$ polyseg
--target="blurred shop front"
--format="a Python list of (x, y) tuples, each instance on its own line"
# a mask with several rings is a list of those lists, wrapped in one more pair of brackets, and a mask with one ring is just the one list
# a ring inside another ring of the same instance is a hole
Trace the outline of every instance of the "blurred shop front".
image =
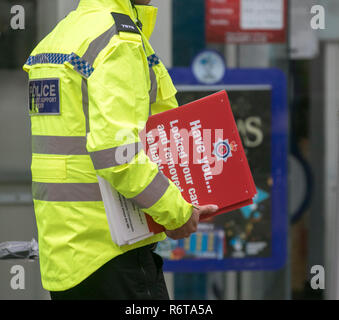
[[(227, 90), (238, 128), (254, 178), (258, 192), (253, 205), (217, 217), (199, 226), (199, 230), (188, 239), (177, 241), (168, 239), (158, 245), (157, 251), (165, 258), (166, 279), (171, 297), (177, 299), (339, 299), (339, 240), (335, 232), (339, 225), (337, 209), (338, 138), (339, 74), (339, 5), (329, 0), (154, 0), (151, 3), (159, 8), (157, 25), (151, 40), (157, 54), (168, 68), (178, 92), (177, 99), (181, 105), (220, 90)], [(30, 132), (26, 109), (27, 78), (21, 67), (36, 44), (65, 16), (77, 6), (78, 1), (62, 0), (29, 0), (21, 1), (3, 0), (0, 4), (0, 90), (1, 98), (0, 141), (0, 242), (37, 240), (37, 233), (30, 188)], [(0, 286), (0, 299), (49, 299), (48, 294), (41, 287), (38, 260), (0, 260), (0, 283), (9, 284)], [(23, 265), (28, 279), (23, 292), (10, 287), (13, 265)], [(25, 30), (14, 30), (10, 27), (11, 9), (15, 4), (25, 8)], [(325, 267), (325, 289), (314, 289), (311, 284), (313, 266)]]
[[(258, 195), (254, 205), (220, 217), (211, 223), (224, 230), (225, 249), (223, 259), (225, 264), (214, 264), (216, 272), (196, 274), (176, 273), (176, 291), (181, 298), (198, 297), (196, 288), (185, 283), (198, 282), (199, 276), (205, 288), (199, 298), (250, 299), (338, 299), (337, 258), (338, 254), (336, 233), (338, 212), (336, 205), (338, 153), (337, 139), (339, 30), (335, 16), (339, 13), (339, 5), (332, 1), (294, 0), (261, 0), (255, 1), (245, 0), (217, 1), (213, 0), (185, 1), (173, 0), (173, 75), (179, 90), (178, 100), (182, 104), (224, 87), (229, 94), (232, 107), (258, 190)], [(312, 287), (313, 266), (323, 267), (326, 275), (326, 285), (321, 289)], [(277, 84), (265, 78), (271, 71)], [(221, 60), (225, 64), (224, 74), (220, 76)], [(258, 84), (269, 86), (257, 88)]]
[[(258, 193), (253, 205), (217, 217), (209, 223), (217, 230), (223, 230), (224, 253), (215, 260), (203, 261), (199, 256), (198, 240), (192, 241), (190, 251), (194, 252), (198, 258), (189, 265), (197, 272), (193, 274), (187, 274), (189, 266), (183, 261), (172, 262), (167, 265), (175, 271), (176, 296), (185, 299), (192, 297), (204, 299), (289, 299), (291, 290), (289, 281), (290, 275), (288, 245), (288, 219), (287, 174), (288, 146), (288, 97), (287, 86), (289, 61), (288, 54), (288, 30), (287, 26), (288, 10), (286, 1), (211, 1), (198, 1), (173, 2), (173, 63), (172, 76), (179, 92), (177, 97), (180, 105), (219, 90), (226, 89), (253, 175)], [(205, 290), (196, 291), (191, 285), (185, 285), (186, 281), (198, 283), (205, 283)], [(185, 16), (179, 13), (188, 12)], [(199, 231), (195, 237), (199, 238)]]

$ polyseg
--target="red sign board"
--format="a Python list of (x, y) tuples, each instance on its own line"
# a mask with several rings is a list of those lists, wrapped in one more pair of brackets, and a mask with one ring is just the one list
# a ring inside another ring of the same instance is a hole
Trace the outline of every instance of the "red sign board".
[(232, 43), (236, 44), (243, 43), (282, 43), (286, 41), (287, 7), (287, 0), (206, 0), (206, 19), (205, 23), (206, 33), (206, 41), (216, 43)]
[(217, 204), (220, 209), (214, 215), (231, 211), (253, 203), (253, 198), (257, 192), (242, 144), (226, 91), (221, 91), (174, 109), (151, 116), (146, 124), (146, 147), (147, 153), (152, 161), (158, 164), (159, 169), (177, 186), (186, 200), (195, 205)]

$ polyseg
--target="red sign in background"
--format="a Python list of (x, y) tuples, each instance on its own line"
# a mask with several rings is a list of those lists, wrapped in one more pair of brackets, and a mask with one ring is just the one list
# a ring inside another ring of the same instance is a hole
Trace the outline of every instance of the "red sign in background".
[[(287, 9), (287, 0), (205, 0), (205, 6), (206, 10), (205, 17), (205, 33), (207, 42), (220, 43), (232, 43), (236, 44), (243, 43), (282, 43), (286, 41)], [(281, 5), (281, 10), (278, 9)]]

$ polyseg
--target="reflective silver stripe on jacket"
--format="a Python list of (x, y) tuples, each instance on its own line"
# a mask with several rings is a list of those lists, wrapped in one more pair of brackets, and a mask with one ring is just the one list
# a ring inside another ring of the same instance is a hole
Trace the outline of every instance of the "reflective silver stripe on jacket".
[[(102, 201), (99, 183), (48, 183), (36, 182), (32, 181), (32, 192), (34, 200), (48, 201), (65, 202), (94, 201)], [(159, 171), (150, 184), (138, 195), (129, 199), (132, 201), (138, 206), (145, 209), (154, 205), (165, 193), (169, 185), (169, 180)]]
[(86, 148), (86, 136), (42, 136), (32, 135), (32, 152), (39, 154), (68, 155), (90, 155), (94, 166), (96, 170), (112, 167), (128, 163), (144, 148), (141, 142), (132, 143), (112, 148), (89, 153)]
[(46, 136), (32, 135), (32, 153), (44, 154), (67, 155), (87, 155), (89, 154), (86, 148), (86, 136)]
[(90, 129), (89, 124), (89, 101), (88, 88), (87, 79), (83, 78), (82, 79), (81, 87), (82, 97), (83, 112), (84, 114), (85, 120), (86, 134), (89, 133)]
[(32, 182), (32, 189), (33, 199), (37, 200), (50, 201), (102, 201), (99, 185), (98, 183), (50, 183)]
[(157, 201), (161, 199), (161, 198), (169, 187), (169, 182), (168, 178), (163, 175), (162, 172), (159, 171), (155, 177), (149, 185), (138, 195), (130, 199), (131, 200), (135, 203), (138, 207), (146, 209), (154, 205)]
[(113, 36), (118, 34), (117, 29), (115, 24), (107, 30), (102, 34), (91, 42), (86, 51), (82, 57), (82, 59), (86, 60), (89, 64), (93, 65), (95, 61), (95, 60), (101, 51), (106, 47)]
[(142, 142), (138, 142), (124, 145), (108, 149), (92, 152), (90, 154), (94, 167), (97, 170), (108, 168), (128, 163), (143, 149)]
[[(82, 58), (86, 61), (91, 65), (94, 65), (95, 60), (102, 50), (106, 47), (113, 36), (118, 34), (115, 24), (98, 37), (91, 42)], [(88, 88), (87, 79), (83, 77), (81, 87), (82, 97), (83, 111), (85, 116), (86, 128), (86, 134), (90, 132), (89, 119), (89, 105)]]

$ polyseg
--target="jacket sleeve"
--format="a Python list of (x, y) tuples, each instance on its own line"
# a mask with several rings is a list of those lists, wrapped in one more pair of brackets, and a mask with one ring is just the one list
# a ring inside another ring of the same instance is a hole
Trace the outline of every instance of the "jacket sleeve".
[(152, 216), (155, 221), (169, 230), (175, 229), (181, 226), (190, 218), (192, 211), (192, 205), (185, 201), (177, 187), (159, 171), (157, 165), (151, 161), (144, 151), (140, 140), (139, 133), (145, 126), (149, 113), (149, 94), (150, 83), (148, 75), (148, 65), (147, 60), (143, 53), (142, 43), (135, 41), (119, 41), (101, 61), (87, 81), (89, 105), (89, 132), (87, 136), (87, 149), (90, 153), (96, 173), (108, 181), (120, 194), (136, 203), (145, 212)]

